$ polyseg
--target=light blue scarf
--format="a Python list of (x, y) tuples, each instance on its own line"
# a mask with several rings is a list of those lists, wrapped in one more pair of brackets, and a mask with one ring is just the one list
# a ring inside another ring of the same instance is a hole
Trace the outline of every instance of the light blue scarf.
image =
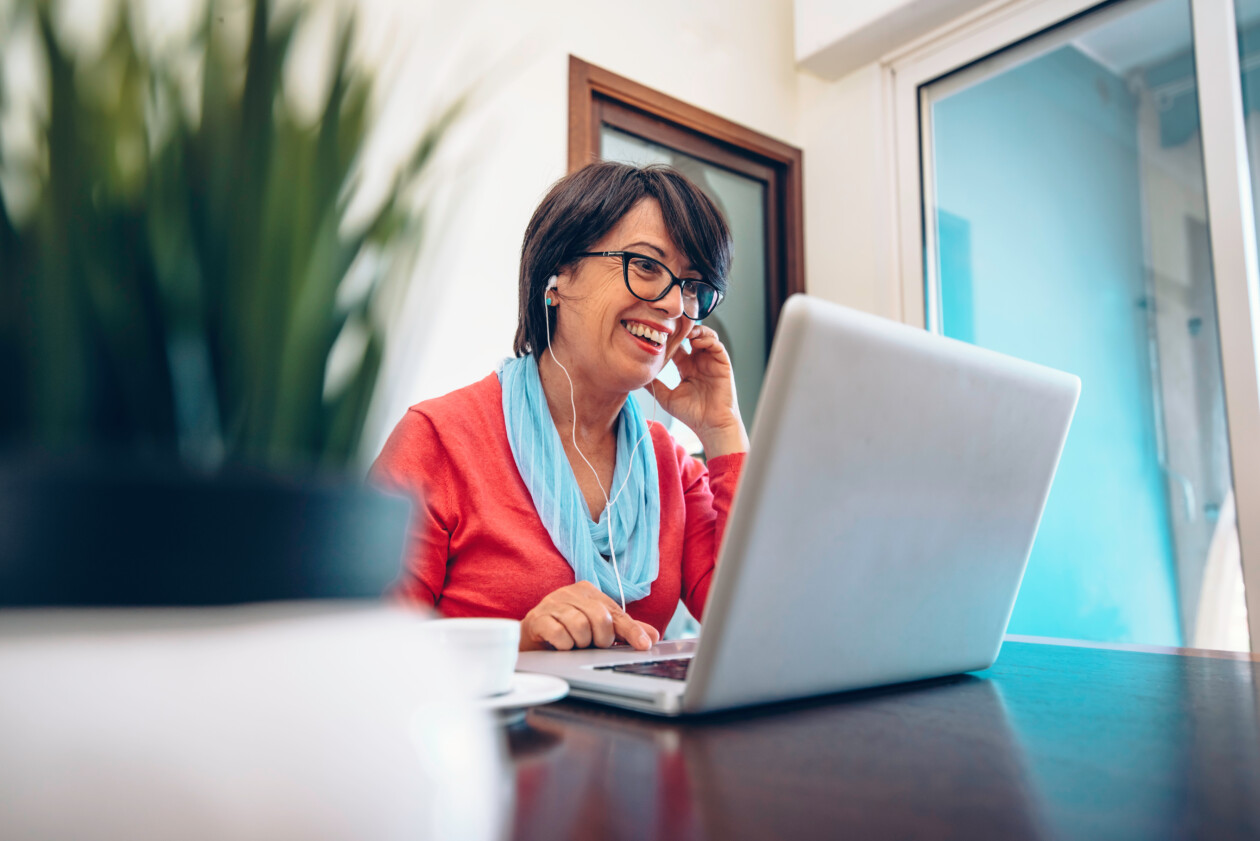
[(660, 498), (656, 459), (651, 435), (642, 441), (631, 462), (631, 452), (648, 428), (635, 399), (629, 397), (619, 415), (616, 461), (612, 487), (605, 489), (611, 498), (626, 484), (612, 507), (606, 506), (598, 522), (593, 521), (553, 422), (533, 355), (504, 360), (498, 370), (508, 440), (517, 466), (541, 520), (557, 548), (573, 568), (576, 581), (590, 581), (617, 602), (620, 598), (610, 554), (607, 518), (611, 516), (616, 559), (627, 604), (647, 596), (659, 570)]

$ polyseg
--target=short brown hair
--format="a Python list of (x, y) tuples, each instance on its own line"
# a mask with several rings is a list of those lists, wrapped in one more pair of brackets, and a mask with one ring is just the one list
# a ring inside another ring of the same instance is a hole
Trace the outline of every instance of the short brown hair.
[(642, 167), (612, 162), (595, 162), (555, 182), (532, 216), (524, 236), (520, 262), (518, 327), (513, 348), (517, 357), (531, 353), (537, 358), (548, 344), (547, 321), (541, 305), (547, 280), (567, 265), (577, 253), (588, 250), (621, 220), (642, 198), (653, 198), (659, 204), (666, 229), (674, 243), (684, 251), (693, 268), (725, 294), (731, 257), (730, 232), (722, 213), (707, 195), (675, 169), (661, 165)]

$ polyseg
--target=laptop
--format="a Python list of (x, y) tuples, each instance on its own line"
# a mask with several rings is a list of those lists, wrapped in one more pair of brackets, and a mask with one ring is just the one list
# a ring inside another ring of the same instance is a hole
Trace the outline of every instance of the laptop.
[(698, 639), (661, 642), (645, 653), (628, 648), (521, 652), (517, 670), (557, 675), (569, 682), (573, 696), (660, 715), (697, 714), (939, 677), (988, 668), (996, 661), (1079, 395), (1078, 377), (798, 294), (783, 307), (755, 418), (750, 448), (725, 532)]

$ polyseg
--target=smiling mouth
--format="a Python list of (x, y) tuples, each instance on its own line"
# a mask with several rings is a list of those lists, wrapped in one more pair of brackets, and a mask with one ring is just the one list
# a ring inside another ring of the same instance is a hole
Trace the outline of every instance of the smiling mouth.
[(630, 334), (654, 347), (661, 347), (666, 339), (667, 334), (660, 332), (648, 327), (642, 323), (629, 321), (622, 321), (621, 324)]

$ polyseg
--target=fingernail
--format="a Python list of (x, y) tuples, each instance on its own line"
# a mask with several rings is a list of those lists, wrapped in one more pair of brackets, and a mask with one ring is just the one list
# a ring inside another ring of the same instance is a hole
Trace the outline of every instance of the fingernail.
[(645, 647), (650, 647), (650, 641), (648, 636), (645, 631), (640, 630), (637, 635), (637, 645)]

